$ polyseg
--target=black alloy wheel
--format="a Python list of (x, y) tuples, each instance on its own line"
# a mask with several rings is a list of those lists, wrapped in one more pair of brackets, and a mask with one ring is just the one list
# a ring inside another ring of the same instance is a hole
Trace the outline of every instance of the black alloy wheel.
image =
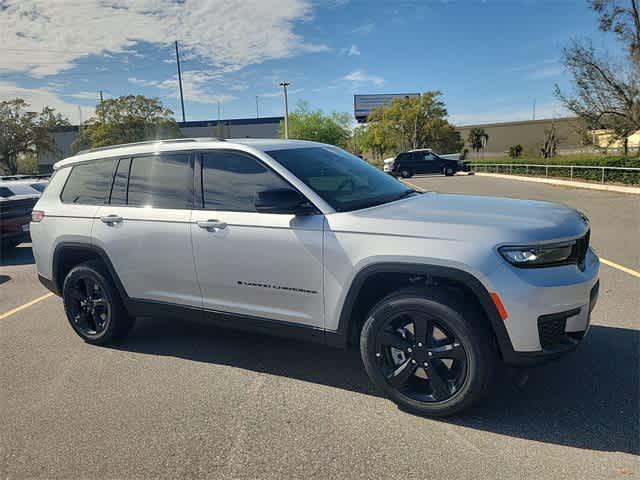
[(381, 300), (371, 309), (362, 328), (360, 339), (361, 356), (367, 373), (374, 384), (403, 410), (421, 415), (440, 417), (453, 415), (469, 407), (483, 397), (490, 387), (498, 365), (498, 353), (490, 325), (483, 313), (464, 297), (457, 297), (448, 289), (408, 287), (391, 294)]
[(65, 278), (62, 291), (66, 316), (71, 326), (78, 335), (88, 343), (98, 345), (103, 345), (116, 342), (125, 337), (134, 325), (135, 319), (129, 315), (125, 308), (121, 297), (110, 275), (100, 261), (89, 261), (73, 267)]
[(467, 354), (459, 339), (444, 325), (436, 319), (421, 311), (410, 310), (399, 312), (387, 319), (377, 332), (375, 339), (375, 354), (378, 367), (388, 383), (404, 395), (417, 401), (425, 403), (446, 401), (455, 395), (461, 388), (465, 381), (467, 372)]
[(74, 322), (76, 328), (82, 336), (91, 337), (98, 337), (105, 332), (111, 319), (112, 309), (102, 289), (96, 279), (88, 275), (78, 275), (73, 279), (73, 283), (69, 287), (69, 300), (68, 310), (71, 317), (69, 320)]
[(413, 175), (412, 171), (410, 169), (404, 168), (400, 170), (400, 174), (402, 178), (411, 178)]

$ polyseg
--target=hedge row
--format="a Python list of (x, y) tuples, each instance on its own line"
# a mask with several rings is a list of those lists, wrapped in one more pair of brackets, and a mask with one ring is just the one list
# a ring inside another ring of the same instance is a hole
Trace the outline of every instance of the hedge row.
[[(505, 166), (474, 167), (475, 171), (484, 172), (534, 176), (539, 177), (547, 176), (547, 167), (531, 167), (520, 166), (520, 164), (555, 165), (563, 168), (548, 168), (548, 176), (557, 178), (571, 178), (571, 168), (561, 165), (574, 165), (608, 167), (623, 167), (640, 168), (640, 157), (593, 158), (570, 158), (556, 157), (552, 159), (508, 159), (477, 161), (473, 161), (471, 165), (488, 164), (515, 164), (511, 167)], [(640, 171), (605, 170), (604, 182), (622, 183), (634, 185), (640, 185)], [(573, 179), (602, 182), (602, 169), (574, 168), (573, 167)]]

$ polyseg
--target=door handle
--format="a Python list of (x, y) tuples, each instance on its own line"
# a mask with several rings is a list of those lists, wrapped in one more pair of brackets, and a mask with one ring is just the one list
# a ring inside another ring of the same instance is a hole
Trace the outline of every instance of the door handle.
[(112, 215), (104, 216), (100, 217), (100, 220), (104, 223), (111, 226), (117, 223), (122, 223), (123, 219), (121, 216), (114, 214), (110, 214)]
[(203, 221), (197, 221), (196, 223), (199, 227), (208, 231), (212, 232), (220, 230), (227, 228), (227, 223), (219, 221), (214, 219)]

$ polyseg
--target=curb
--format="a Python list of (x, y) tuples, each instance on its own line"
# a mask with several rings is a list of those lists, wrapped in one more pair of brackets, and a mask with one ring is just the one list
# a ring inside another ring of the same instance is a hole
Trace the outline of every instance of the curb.
[(632, 187), (613, 185), (607, 185), (583, 182), (535, 177), (529, 177), (514, 175), (475, 172), (475, 175), (483, 176), (487, 176), (529, 182), (550, 184), (553, 185), (570, 187), (587, 189), (632, 194), (640, 195), (640, 187)]

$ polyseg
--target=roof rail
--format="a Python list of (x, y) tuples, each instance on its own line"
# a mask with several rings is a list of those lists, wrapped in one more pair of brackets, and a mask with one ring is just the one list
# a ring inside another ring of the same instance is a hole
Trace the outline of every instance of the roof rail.
[(114, 145), (82, 150), (76, 153), (77, 155), (102, 151), (126, 147), (146, 145), (157, 144), (172, 144), (177, 143), (200, 142), (221, 141), (225, 141), (224, 139), (213, 137), (200, 137), (198, 138), (185, 138), (165, 139), (145, 141)]

